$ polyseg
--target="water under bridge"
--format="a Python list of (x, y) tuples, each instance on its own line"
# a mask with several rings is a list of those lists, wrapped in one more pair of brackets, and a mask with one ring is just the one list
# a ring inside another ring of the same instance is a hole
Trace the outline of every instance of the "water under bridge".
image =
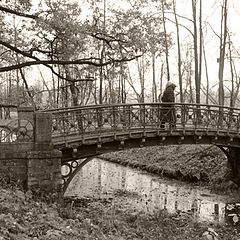
[[(40, 122), (41, 120), (40, 114), (46, 114), (51, 115), (51, 122), (46, 125), (40, 125), (44, 134), (50, 135), (52, 146), (62, 152), (62, 156), (61, 160), (62, 164), (74, 169), (81, 167), (84, 163), (76, 160), (86, 158), (86, 162), (92, 157), (102, 153), (136, 147), (140, 147), (157, 145), (186, 144), (212, 144), (217, 146), (224, 151), (227, 156), (235, 177), (239, 178), (240, 174), (240, 170), (238, 158), (240, 157), (240, 109), (213, 105), (176, 103), (172, 105), (161, 103), (146, 103), (142, 104), (97, 105), (95, 105), (43, 110), (45, 111), (35, 111)], [(35, 141), (37, 137), (41, 140), (35, 130), (36, 127), (34, 121), (37, 117), (30, 118), (23, 114), (13, 106), (2, 105), (0, 127), (1, 139), (1, 143), (10, 142), (17, 142)], [(163, 126), (163, 121), (166, 122), (166, 115), (170, 120)], [(168, 117), (173, 113), (175, 117)], [(46, 127), (48, 131), (42, 129)], [(170, 121), (174, 118), (174, 122)]]

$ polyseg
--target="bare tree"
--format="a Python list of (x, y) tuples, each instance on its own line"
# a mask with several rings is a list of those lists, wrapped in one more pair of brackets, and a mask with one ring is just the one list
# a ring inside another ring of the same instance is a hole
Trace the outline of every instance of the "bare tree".
[(165, 2), (166, 1), (162, 0), (162, 12), (163, 24), (165, 39), (165, 52), (166, 60), (167, 76), (167, 81), (170, 81), (170, 76), (169, 61), (169, 56), (168, 41), (167, 37), (168, 35), (167, 36), (166, 25), (165, 10), (165, 4), (164, 6)]
[(157, 92), (156, 77), (155, 63), (156, 57), (155, 58), (156, 54), (155, 52), (154, 52), (152, 52), (152, 69), (153, 75), (152, 90), (152, 100), (153, 102), (157, 102)]
[(182, 76), (182, 72), (181, 65), (182, 67), (181, 51), (180, 40), (179, 27), (178, 20), (176, 12), (176, 2), (177, 1), (173, 0), (173, 8), (175, 20), (177, 33), (177, 43), (178, 59), (178, 73), (179, 81), (180, 97), (180, 102), (182, 103), (184, 102), (183, 95), (183, 88), (182, 84), (183, 86)]
[(206, 90), (206, 104), (209, 104), (209, 80), (208, 69), (208, 65), (206, 55), (205, 47), (203, 44), (203, 53), (205, 66), (206, 82), (207, 83)]
[(199, 65), (198, 48), (198, 38), (197, 21), (197, 2), (196, 0), (192, 0), (192, 12), (193, 16), (194, 34), (193, 38), (194, 50), (194, 60), (195, 74), (195, 78), (196, 96), (196, 103), (200, 103), (200, 87), (201, 83), (199, 77)]
[[(200, 34), (199, 39), (199, 66), (198, 70), (199, 68), (198, 77), (198, 85), (196, 89), (196, 90), (200, 92), (201, 90), (201, 86), (202, 70), (202, 63), (203, 47), (203, 37), (202, 20), (202, 0), (199, 0), (199, 36)], [(199, 98), (199, 102), (197, 101), (195, 102), (200, 103), (201, 100)]]
[(219, 105), (225, 106), (224, 105), (224, 78), (223, 80), (224, 66), (225, 54), (227, 34), (227, 7), (228, 9), (227, 5), (228, 1), (227, 0), (223, 0), (222, 10), (221, 21), (221, 27), (220, 42), (220, 46), (219, 67), (218, 78), (219, 76)]

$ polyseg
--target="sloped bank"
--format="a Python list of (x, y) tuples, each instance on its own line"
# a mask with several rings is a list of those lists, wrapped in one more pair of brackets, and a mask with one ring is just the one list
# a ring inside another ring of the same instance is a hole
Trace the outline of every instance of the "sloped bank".
[(227, 165), (227, 159), (223, 152), (218, 147), (210, 145), (174, 145), (172, 146), (158, 146), (123, 150), (118, 152), (114, 152), (101, 155), (101, 158), (109, 161), (136, 168), (164, 176), (186, 181), (202, 183), (206, 184), (211, 187), (222, 189), (229, 188), (229, 184), (234, 188), (238, 187), (233, 182), (229, 183), (229, 172)]

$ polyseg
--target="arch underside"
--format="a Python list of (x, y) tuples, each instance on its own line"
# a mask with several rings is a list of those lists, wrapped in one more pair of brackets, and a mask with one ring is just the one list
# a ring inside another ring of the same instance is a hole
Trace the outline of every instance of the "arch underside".
[(185, 132), (185, 133), (177, 131), (171, 132), (165, 132), (159, 133), (155, 131), (140, 131), (138, 132), (134, 132), (115, 134), (88, 135), (88, 137), (81, 137), (73, 139), (71, 136), (66, 137), (63, 141), (55, 141), (54, 147), (61, 150), (63, 154), (62, 161), (64, 162), (72, 159), (76, 159), (88, 157), (108, 152), (123, 150), (123, 149), (136, 148), (148, 146), (166, 145), (187, 144), (207, 144), (223, 146), (240, 147), (240, 136), (237, 134), (232, 134), (212, 132), (202, 132), (198, 131), (194, 132)]
[(230, 164), (233, 174), (237, 178), (236, 182), (239, 182), (240, 177), (238, 163), (236, 155), (240, 157), (240, 151), (235, 149), (239, 149), (240, 143), (240, 138), (237, 136), (226, 137), (226, 135), (207, 134), (203, 135), (204, 134), (178, 135), (176, 133), (171, 133), (160, 136), (156, 136), (148, 137), (139, 134), (134, 136), (125, 135), (125, 137), (121, 136), (121, 139), (115, 140), (111, 137), (104, 141), (100, 143), (95, 140), (97, 139), (90, 139), (94, 144), (82, 144), (82, 142), (76, 142), (68, 143), (67, 146), (60, 148), (62, 152), (62, 166), (66, 166), (69, 168), (69, 172), (67, 176), (63, 176), (63, 190), (65, 191), (73, 178), (81, 169), (82, 167), (98, 155), (109, 152), (118, 151), (126, 149), (135, 148), (140, 148), (150, 146), (164, 145), (195, 144), (202, 144), (215, 145), (219, 147), (226, 155)]
[(62, 163), (69, 162), (98, 155), (103, 153), (131, 148), (137, 148), (147, 146), (165, 145), (186, 144), (209, 144), (219, 146), (227, 156), (230, 161), (235, 161), (236, 167), (240, 153), (238, 151), (240, 144), (240, 109), (213, 105), (197, 104), (175, 103), (170, 105), (162, 103), (137, 103), (135, 104), (97, 105), (81, 106), (49, 110), (52, 114), (52, 140), (54, 147), (61, 150), (63, 154)]
[[(62, 162), (62, 168), (66, 167), (64, 168), (66, 169), (62, 169), (62, 173), (63, 187), (63, 192), (64, 194), (66, 190), (70, 183), (74, 177), (82, 168), (85, 165), (95, 157), (87, 157), (89, 158), (77, 159), (73, 159), (68, 161)], [(66, 173), (63, 173), (64, 170), (66, 170)]]

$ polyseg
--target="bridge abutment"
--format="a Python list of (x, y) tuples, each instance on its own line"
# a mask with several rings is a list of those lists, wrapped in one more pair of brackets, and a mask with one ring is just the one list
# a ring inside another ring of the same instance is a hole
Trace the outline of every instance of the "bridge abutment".
[(4, 142), (0, 144), (0, 174), (3, 180), (16, 182), (22, 186), (27, 190), (39, 191), (43, 193), (61, 191), (62, 186), (61, 165), (61, 159), (62, 155), (61, 151), (54, 150), (51, 138), (52, 122), (51, 113), (46, 113), (36, 112), (31, 108), (23, 107), (25, 108), (20, 108), (18, 114), (19, 130), (24, 136), (31, 135), (30, 140), (27, 141), (21, 138), (21, 133), (19, 139), (13, 142)]
[(27, 189), (35, 190), (39, 190), (43, 192), (51, 192), (60, 191), (62, 186), (61, 167), (61, 156), (62, 156), (61, 152), (57, 150), (49, 149), (50, 150), (32, 151), (28, 152), (26, 162), (27, 160)]
[(55, 191), (59, 192), (62, 187), (61, 164), (61, 159), (62, 155), (61, 151), (53, 149), (52, 138), (51, 134), (52, 132), (52, 118), (51, 113), (39, 112), (34, 112), (34, 125), (35, 129), (34, 134), (34, 149), (28, 153), (27, 158), (28, 165), (27, 166), (28, 173), (27, 176), (27, 188), (33, 190), (38, 189), (43, 192), (51, 192)]

